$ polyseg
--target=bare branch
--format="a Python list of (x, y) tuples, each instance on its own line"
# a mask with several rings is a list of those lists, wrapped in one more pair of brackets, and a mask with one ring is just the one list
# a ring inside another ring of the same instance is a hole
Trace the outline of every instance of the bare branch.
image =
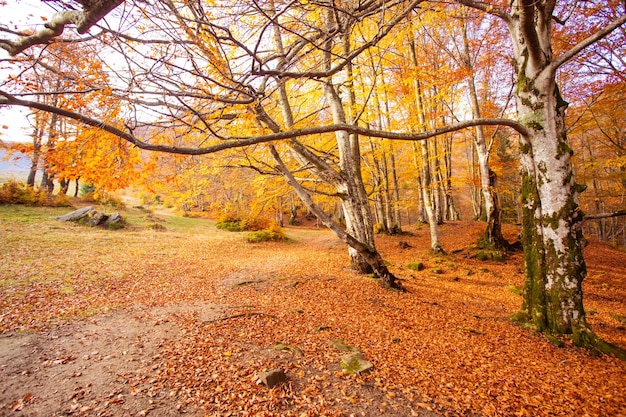
[(0, 91), (0, 105), (14, 105), (32, 108), (67, 117), (87, 125), (99, 128), (129, 142), (142, 149), (146, 150), (188, 155), (200, 155), (214, 153), (227, 149), (240, 148), (260, 143), (265, 143), (313, 135), (343, 131), (354, 134), (393, 140), (412, 141), (417, 141), (479, 125), (501, 125), (510, 127), (524, 135), (529, 135), (528, 129), (518, 122), (508, 119), (479, 119), (460, 122), (452, 125), (430, 130), (422, 133), (401, 133), (375, 130), (347, 124), (338, 124), (297, 129), (269, 134), (249, 137), (228, 137), (226, 141), (213, 145), (201, 148), (158, 145), (145, 142), (130, 133), (98, 120), (65, 109), (37, 102), (22, 100), (8, 93)]
[(112, 10), (121, 4), (125, 0), (93, 0), (95, 1), (85, 2), (85, 7), (83, 11), (73, 10), (66, 10), (56, 13), (49, 22), (44, 25), (44, 28), (32, 35), (21, 38), (15, 41), (0, 39), (0, 47), (8, 51), (10, 55), (14, 56), (32, 46), (39, 44), (47, 44), (63, 33), (66, 25), (75, 23), (78, 34), (84, 34), (96, 23)]
[(260, 69), (253, 71), (253, 75), (266, 75), (293, 78), (325, 78), (333, 76), (341, 71), (355, 58), (360, 55), (369, 48), (377, 44), (391, 32), (400, 22), (404, 20), (409, 13), (425, 0), (413, 0), (404, 10), (384, 25), (372, 39), (355, 49), (347, 56), (343, 57), (340, 63), (325, 71), (292, 72), (277, 70), (264, 70)]
[(511, 18), (506, 12), (500, 9), (492, 7), (493, 6), (483, 2), (471, 0), (456, 0), (458, 3), (474, 9), (482, 11), (498, 17), (506, 22), (510, 22)]
[(619, 211), (611, 213), (610, 213), (589, 214), (584, 216), (583, 221), (601, 219), (616, 217), (622, 216), (626, 216), (626, 210), (619, 210)]
[(552, 62), (550, 66), (550, 69), (555, 72), (558, 68), (566, 63), (573, 58), (584, 49), (607, 36), (616, 29), (626, 23), (626, 14), (613, 21), (602, 29), (583, 40)]

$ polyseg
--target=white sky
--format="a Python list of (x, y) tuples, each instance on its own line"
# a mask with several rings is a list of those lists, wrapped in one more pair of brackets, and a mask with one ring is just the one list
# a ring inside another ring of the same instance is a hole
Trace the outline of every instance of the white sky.
[[(50, 5), (40, 0), (8, 0), (7, 5), (0, 8), (0, 25), (13, 30), (18, 30), (35, 29), (39, 26), (43, 26), (44, 21), (43, 17), (51, 18), (54, 12)], [(25, 108), (14, 107), (10, 108), (4, 107), (0, 107), (0, 140), (5, 141), (30, 141), (29, 135), (31, 130), (28, 120), (29, 110)], [(4, 82), (10, 73), (7, 67), (10, 67), (10, 63), (6, 61), (11, 57), (8, 52), (0, 48), (0, 84)], [(0, 33), (0, 37), (13, 38), (7, 34)], [(8, 130), (3, 127), (8, 125)]]

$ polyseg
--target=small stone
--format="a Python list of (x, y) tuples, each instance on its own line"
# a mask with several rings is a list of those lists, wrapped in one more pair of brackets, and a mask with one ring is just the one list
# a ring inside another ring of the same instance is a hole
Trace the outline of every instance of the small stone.
[(344, 371), (350, 374), (359, 374), (373, 369), (373, 364), (364, 358), (361, 352), (354, 352), (349, 354), (342, 356), (341, 360), (340, 365)]
[(265, 371), (259, 372), (256, 374), (258, 383), (261, 383), (265, 385), (270, 388), (285, 382), (287, 378), (284, 370), (280, 369), (272, 369)]

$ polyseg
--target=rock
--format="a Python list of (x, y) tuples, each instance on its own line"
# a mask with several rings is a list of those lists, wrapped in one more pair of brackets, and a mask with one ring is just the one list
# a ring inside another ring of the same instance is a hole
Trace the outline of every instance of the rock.
[(56, 217), (56, 220), (76, 222), (82, 224), (86, 224), (93, 227), (98, 226), (104, 227), (110, 229), (118, 229), (123, 227), (124, 223), (122, 216), (116, 212), (109, 215), (97, 211), (91, 206), (87, 206), (62, 216)]
[(365, 359), (360, 351), (359, 351), (344, 355), (341, 358), (340, 366), (346, 372), (350, 374), (359, 374), (373, 369), (373, 364)]
[(344, 342), (342, 339), (330, 339), (330, 344), (331, 342), (332, 346), (339, 350), (347, 352), (355, 352), (359, 351), (357, 348)]
[(103, 226), (109, 229), (118, 229), (123, 227), (124, 225), (124, 221), (122, 217), (118, 212), (115, 212), (108, 216), (108, 217), (104, 223)]
[(93, 227), (103, 225), (109, 217), (105, 214), (94, 210), (93, 211), (88, 214), (90, 214), (88, 224)]
[(74, 211), (62, 216), (56, 217), (56, 220), (65, 221), (72, 221), (77, 222), (84, 218), (88, 217), (90, 212), (95, 210), (92, 206), (87, 206), (80, 209)]
[(286, 382), (287, 378), (284, 370), (280, 369), (273, 369), (265, 371), (259, 372), (256, 375), (257, 379), (257, 383), (261, 383), (265, 385), (270, 388), (271, 388), (284, 382)]

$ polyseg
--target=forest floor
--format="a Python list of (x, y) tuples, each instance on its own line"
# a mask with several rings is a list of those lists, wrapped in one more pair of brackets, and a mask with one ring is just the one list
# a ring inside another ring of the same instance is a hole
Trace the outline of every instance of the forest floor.
[[(131, 226), (119, 231), (92, 229), (53, 220), (68, 209), (0, 206), (0, 416), (353, 416), (626, 416), (626, 362), (573, 347), (566, 339), (560, 348), (541, 335), (512, 323), (508, 318), (522, 305), (518, 290), (523, 284), (521, 253), (511, 253), (506, 262), (478, 261), (474, 245), (485, 225), (471, 222), (452, 222), (441, 227), (441, 238), (448, 255), (430, 255), (428, 228), (408, 228), (410, 234), (380, 237), (376, 245), (409, 292), (399, 293), (382, 289), (375, 279), (351, 273), (345, 246), (326, 230), (286, 229), (289, 242), (248, 244), (243, 233), (220, 232), (210, 221), (151, 214), (134, 208), (125, 213)], [(584, 284), (585, 305), (592, 328), (604, 339), (626, 349), (626, 253), (592, 241), (585, 251), (589, 272)], [(338, 364), (342, 355), (337, 339), (359, 349), (375, 368), (360, 375), (347, 375)], [(271, 389), (257, 383), (255, 373), (272, 368), (284, 369), (288, 381)], [(418, 272), (406, 267), (412, 261), (424, 262), (425, 269)], [(505, 235), (513, 241), (518, 229), (507, 226)]]

